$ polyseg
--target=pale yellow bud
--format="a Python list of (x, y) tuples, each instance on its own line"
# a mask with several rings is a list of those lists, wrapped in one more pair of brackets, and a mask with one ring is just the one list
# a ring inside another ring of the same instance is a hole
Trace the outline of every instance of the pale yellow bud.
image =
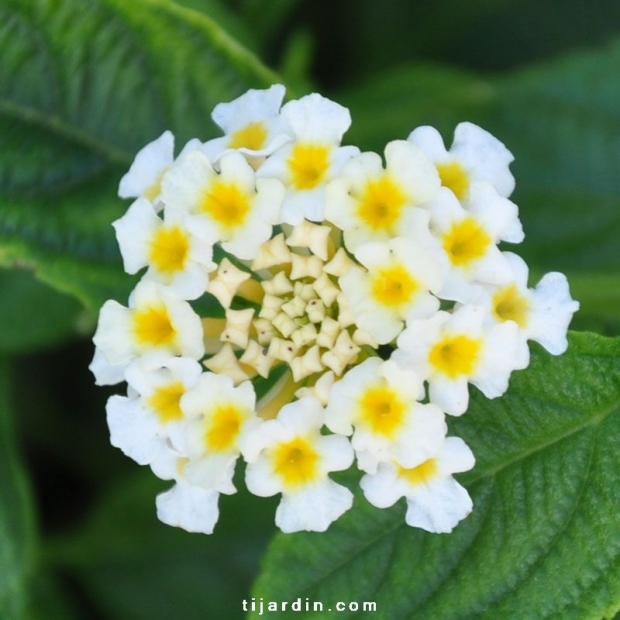
[(281, 306), (281, 310), (285, 313), (290, 317), (293, 318), (301, 316), (305, 313), (306, 303), (301, 297), (297, 297), (297, 296), (292, 299)]
[(335, 376), (332, 370), (324, 373), (316, 382), (314, 386), (308, 387), (302, 387), (295, 392), (295, 397), (300, 398), (307, 396), (315, 397), (324, 407), (328, 403), (330, 392), (335, 380)]
[(280, 233), (262, 245), (257, 256), (253, 261), (251, 265), (252, 270), (255, 271), (290, 262), (291, 252), (285, 242), (284, 235)]
[(355, 344), (361, 346), (368, 345), (376, 349), (379, 345), (369, 333), (361, 329), (357, 329), (353, 334), (352, 339)]
[(313, 299), (308, 302), (305, 309), (306, 314), (311, 323), (320, 323), (325, 317), (326, 312), (324, 303), (319, 299)]
[(255, 329), (257, 333), (257, 338), (259, 343), (263, 345), (268, 345), (275, 333), (271, 320), (263, 318), (259, 318), (254, 320), (253, 324)]
[(332, 281), (326, 273), (322, 273), (320, 277), (316, 279), (312, 286), (325, 305), (327, 307), (331, 306), (340, 292), (340, 290)]
[(295, 226), (286, 241), (287, 245), (294, 247), (308, 248), (314, 254), (323, 260), (327, 260), (328, 254), (328, 239), (331, 231), (330, 227), (317, 225), (312, 223), (304, 219), (301, 223)]
[(295, 280), (307, 277), (315, 279), (321, 275), (323, 267), (323, 261), (318, 256), (312, 255), (306, 255), (292, 254), (291, 259), (292, 267), (290, 276), (291, 280)]
[(241, 357), (239, 362), (250, 366), (255, 369), (258, 374), (266, 378), (267, 378), (275, 359), (269, 356), (263, 347), (254, 340), (250, 340), (245, 351)]
[(342, 246), (337, 251), (330, 262), (325, 265), (322, 269), (327, 273), (339, 277), (345, 274), (352, 268), (359, 266), (352, 259), (351, 260)]
[(291, 334), (291, 340), (295, 343), (298, 348), (302, 348), (302, 347), (312, 343), (316, 340), (317, 335), (317, 331), (315, 327), (312, 323), (310, 323), (298, 329)]
[(340, 324), (334, 319), (328, 316), (323, 319), (321, 326), (316, 342), (321, 347), (329, 349), (333, 346), (340, 331)]
[(267, 354), (271, 357), (290, 364), (297, 353), (298, 349), (296, 345), (292, 341), (274, 337), (271, 341)]
[(287, 338), (297, 329), (298, 325), (293, 319), (284, 312), (280, 312), (273, 320), (273, 324), (276, 329), (286, 338)]
[(321, 362), (319, 348), (316, 344), (306, 352), (303, 356), (294, 358), (291, 363), (291, 368), (294, 381), (297, 382), (306, 377), (312, 374), (323, 370), (323, 366)]
[(248, 379), (249, 375), (242, 370), (230, 344), (226, 343), (215, 356), (204, 362), (204, 366), (213, 372), (219, 374), (223, 374), (232, 378), (235, 385), (239, 384)]
[(340, 333), (333, 348), (322, 355), (321, 361), (338, 375), (342, 374), (347, 365), (352, 362), (361, 349), (354, 343), (346, 330), (340, 331)]
[(269, 320), (273, 320), (281, 311), (280, 309), (283, 302), (282, 298), (272, 295), (268, 295), (266, 294), (263, 299), (262, 305), (260, 310), (258, 316)]
[(338, 317), (338, 321), (341, 327), (345, 328), (355, 323), (355, 318), (349, 306), (348, 299), (344, 293), (340, 293), (337, 298), (338, 305), (339, 309)]
[(309, 301), (317, 297), (312, 284), (305, 284), (301, 282), (295, 282), (294, 287), (294, 294), (299, 297), (305, 301)]
[(226, 326), (220, 337), (220, 340), (234, 344), (241, 348), (245, 348), (248, 343), (250, 326), (254, 313), (254, 309), (248, 309), (238, 310), (226, 309)]
[(293, 285), (283, 271), (280, 271), (271, 279), (262, 282), (262, 286), (266, 294), (277, 296), (281, 296), (293, 291)]
[(224, 308), (229, 308), (232, 300), (241, 284), (250, 278), (249, 273), (239, 269), (225, 257), (220, 264), (215, 278), (211, 279), (208, 284), (206, 290), (216, 298)]

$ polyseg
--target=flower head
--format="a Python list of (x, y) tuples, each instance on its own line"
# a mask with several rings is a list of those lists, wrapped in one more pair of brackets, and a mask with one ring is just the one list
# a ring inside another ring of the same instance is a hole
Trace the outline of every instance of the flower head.
[(578, 304), (571, 299), (564, 275), (548, 273), (535, 288), (528, 288), (526, 263), (516, 255), (499, 249), (499, 243), (520, 243), (524, 237), (517, 206), (508, 198), (515, 182), (508, 168), (513, 156), (496, 138), (469, 122), (458, 125), (452, 147), (447, 151), (437, 131), (426, 126), (386, 145), (383, 156), (340, 144), (352, 121), (348, 109), (315, 93), (283, 105), (284, 87), (250, 91), (215, 108), (212, 118), (225, 134), (204, 143), (192, 139), (175, 159), (169, 131), (140, 151), (121, 183), (121, 195), (136, 199), (114, 224), (125, 271), (143, 274), (125, 306), (111, 299), (101, 308), (91, 369), (98, 384), (127, 383), (127, 393), (109, 398), (107, 412), (112, 444), (174, 486), (156, 498), (157, 514), (163, 522), (195, 532), (212, 533), (218, 520), (220, 496), (235, 493), (234, 474), (240, 460), (245, 461), (245, 486), (256, 496), (282, 495), (274, 520), (284, 532), (323, 531), (353, 506), (353, 492), (330, 476), (357, 463), (364, 497), (380, 509), (406, 498), (406, 523), (433, 532), (448, 532), (472, 510), (471, 498), (452, 475), (473, 468), (473, 452), (457, 437), (447, 437), (446, 415), (463, 415), (468, 407), (470, 382), (490, 399), (505, 393), (511, 374), (529, 364), (528, 340), (535, 340), (555, 355), (567, 349), (566, 330)]
[(323, 422), (323, 411), (319, 402), (310, 398), (304, 398), (284, 406), (276, 419), (265, 422), (253, 437), (246, 442), (247, 457), (249, 462), (246, 472), (246, 483), (250, 491), (256, 495), (267, 496), (282, 492), (282, 499), (276, 513), (276, 523), (285, 533), (302, 530), (325, 531), (329, 525), (351, 507), (354, 495), (346, 488), (332, 481), (328, 476), (329, 472), (347, 469), (353, 461), (353, 452), (346, 438), (337, 435), (325, 436), (320, 433)]
[(300, 224), (304, 218), (314, 221), (323, 221), (326, 184), (335, 178), (346, 161), (359, 150), (355, 147), (341, 147), (340, 143), (343, 135), (351, 124), (350, 114), (346, 108), (315, 93), (284, 105), (281, 114), (292, 141), (275, 152), (259, 169), (258, 174), (261, 178), (276, 178), (283, 182), (287, 188), (283, 204), (282, 221), (291, 224)]
[(283, 85), (274, 85), (264, 90), (251, 89), (233, 101), (218, 104), (211, 115), (215, 123), (225, 132), (225, 136), (207, 141), (200, 149), (211, 161), (215, 161), (226, 151), (237, 150), (251, 158), (258, 165), (261, 161), (291, 139), (286, 130), (285, 124), (279, 113), (285, 91)]

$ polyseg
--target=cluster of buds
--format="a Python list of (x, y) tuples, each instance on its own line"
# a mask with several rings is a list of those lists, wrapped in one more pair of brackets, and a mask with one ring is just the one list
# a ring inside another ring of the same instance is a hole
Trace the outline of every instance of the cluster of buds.
[(127, 394), (111, 396), (106, 409), (112, 444), (174, 486), (156, 498), (158, 516), (164, 523), (210, 534), (218, 520), (220, 495), (235, 493), (233, 478), (238, 461), (245, 462), (245, 486), (258, 496), (282, 495), (275, 519), (282, 531), (323, 531), (353, 505), (353, 492), (328, 475), (358, 464), (363, 496), (380, 509), (406, 498), (406, 523), (433, 532), (448, 532), (473, 509), (469, 494), (452, 476), (474, 467), (474, 455), (462, 439), (448, 435), (446, 416), (461, 416), (468, 407), (470, 382), (489, 399), (505, 393), (512, 372), (529, 364), (528, 340), (535, 340), (554, 355), (567, 348), (566, 331), (578, 304), (571, 299), (564, 275), (548, 273), (535, 288), (528, 288), (528, 267), (518, 255), (498, 249), (499, 242), (520, 243), (524, 237), (516, 205), (508, 199), (515, 184), (508, 167), (513, 157), (500, 141), (472, 123), (459, 124), (449, 151), (436, 130), (425, 125), (386, 145), (384, 156), (340, 143), (351, 122), (349, 110), (315, 93), (283, 104), (284, 87), (277, 85), (265, 90), (251, 90), (234, 101), (217, 105), (211, 116), (225, 136), (202, 143), (192, 139), (176, 157), (170, 131), (142, 149), (120, 183), (119, 196), (135, 200), (114, 226), (127, 273), (144, 272), (125, 306), (110, 300), (101, 308), (91, 369), (98, 384), (127, 383)]

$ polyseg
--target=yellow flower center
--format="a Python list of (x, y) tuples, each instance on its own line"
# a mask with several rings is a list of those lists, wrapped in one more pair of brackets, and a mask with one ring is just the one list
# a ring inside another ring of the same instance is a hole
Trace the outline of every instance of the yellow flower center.
[(188, 236), (177, 226), (170, 227), (160, 227), (156, 233), (150, 243), (150, 262), (158, 272), (171, 275), (184, 269), (189, 249), (189, 243)]
[(150, 201), (150, 202), (154, 202), (156, 198), (160, 195), (161, 191), (161, 182), (164, 175), (167, 170), (167, 166), (158, 176), (152, 185), (144, 191), (144, 197)]
[(381, 270), (373, 277), (372, 284), (372, 295), (378, 302), (385, 306), (396, 307), (410, 303), (412, 298), (415, 293), (418, 286), (416, 282), (402, 265), (395, 265)]
[(488, 233), (483, 229), (473, 217), (467, 217), (461, 221), (453, 224), (452, 228), (444, 237), (443, 242), (443, 246), (454, 266), (464, 266), (484, 256), (492, 242), (492, 240)]
[(199, 208), (201, 212), (207, 214), (221, 226), (225, 228), (230, 229), (243, 225), (250, 209), (250, 200), (247, 194), (242, 191), (238, 186), (233, 183), (226, 183), (222, 181), (214, 181), (204, 195)]
[(399, 468), (399, 476), (406, 479), (411, 485), (418, 485), (426, 483), (436, 477), (439, 473), (435, 459), (431, 458), (423, 462), (419, 465), (413, 468)]
[(209, 427), (205, 434), (205, 439), (208, 449), (215, 451), (225, 451), (234, 448), (244, 417), (243, 413), (239, 408), (231, 404), (218, 406), (211, 418)]
[(438, 343), (430, 350), (429, 361), (436, 371), (452, 378), (465, 375), (470, 376), (475, 370), (478, 360), (481, 348), (481, 340), (462, 335), (446, 337)]
[(461, 202), (466, 196), (469, 189), (469, 179), (466, 172), (458, 162), (454, 161), (446, 164), (438, 164), (437, 168), (441, 181), (442, 185), (451, 190)]
[(361, 197), (358, 208), (358, 215), (367, 226), (376, 231), (392, 232), (394, 226), (401, 216), (402, 210), (406, 203), (406, 195), (396, 183), (390, 177), (385, 176), (377, 180), (368, 183)]
[(292, 182), (293, 186), (298, 190), (309, 190), (314, 188), (323, 181), (329, 166), (329, 147), (324, 145), (308, 144), (296, 144), (293, 148), (292, 153), (287, 163), (291, 172)]
[(512, 284), (498, 290), (493, 297), (493, 312), (496, 318), (500, 321), (512, 320), (522, 329), (526, 327), (528, 322), (528, 316), (530, 309), (530, 304), (528, 300), (520, 294), (516, 284)]
[(318, 467), (319, 455), (306, 439), (298, 437), (291, 441), (281, 444), (274, 450), (273, 457), (273, 464), (275, 473), (280, 477), (285, 487), (294, 487), (301, 486), (313, 481), (319, 474)]
[(366, 390), (359, 401), (359, 419), (371, 428), (373, 433), (379, 434), (389, 438), (393, 436), (402, 425), (405, 415), (407, 407), (398, 396), (393, 389), (388, 386), (373, 386)]
[(136, 310), (133, 315), (133, 332), (139, 344), (146, 346), (154, 346), (169, 345), (173, 344), (176, 337), (176, 330), (172, 325), (166, 307), (162, 305), (160, 306), (152, 307), (142, 310)]
[(183, 418), (183, 414), (180, 407), (180, 401), (181, 397), (185, 392), (185, 388), (182, 382), (178, 381), (162, 386), (156, 389), (147, 401), (147, 405), (155, 411), (161, 423), (165, 424), (172, 421), (178, 420)]
[(229, 143), (229, 147), (234, 149), (241, 148), (245, 148), (251, 150), (258, 150), (262, 149), (266, 141), (268, 134), (267, 130), (262, 122), (258, 121), (249, 124), (245, 127), (231, 134)]

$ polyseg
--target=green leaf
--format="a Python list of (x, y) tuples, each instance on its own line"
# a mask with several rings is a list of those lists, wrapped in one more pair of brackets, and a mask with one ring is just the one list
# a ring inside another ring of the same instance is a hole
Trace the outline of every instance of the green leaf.
[(596, 327), (596, 331), (600, 333), (607, 333), (611, 335), (620, 333), (620, 314), (617, 310), (620, 306), (620, 273), (614, 274), (601, 273), (573, 272), (568, 271), (567, 276), (570, 283), (571, 295), (580, 301), (580, 310), (575, 316), (572, 323), (573, 328), (583, 330), (585, 326), (590, 325)]
[(259, 33), (261, 41), (268, 45), (273, 42), (273, 38), (277, 36), (283, 24), (287, 18), (300, 3), (300, 0), (243, 0), (241, 8), (243, 16), (247, 24)]
[(22, 263), (35, 269), (39, 278), (95, 308), (111, 296), (124, 302), (132, 283), (123, 273), (111, 224), (127, 207), (115, 196), (119, 181), (138, 149), (169, 128), (176, 134), (178, 148), (191, 137), (206, 139), (218, 134), (209, 116), (216, 103), (229, 100), (251, 87), (265, 87), (277, 79), (249, 52), (208, 16), (166, 0), (91, 0), (86, 7), (81, 0), (0, 0), (0, 136), (0, 264)]
[(25, 477), (17, 455), (17, 441), (13, 431), (12, 414), (10, 399), (10, 374), (6, 359), (0, 359), (0, 549), (0, 617), (9, 620), (18, 620), (24, 616), (28, 594), (26, 585), (33, 566), (34, 538), (34, 527), (31, 500)]
[(358, 146), (363, 150), (373, 150), (382, 153), (387, 142), (396, 139), (405, 139), (415, 127), (426, 124), (433, 125), (446, 136), (450, 136), (456, 124), (464, 119), (483, 118), (486, 112), (496, 104), (497, 92), (490, 80), (473, 73), (434, 64), (418, 64), (399, 67), (382, 73), (360, 85), (335, 94), (337, 100), (351, 109), (352, 127), (344, 138), (347, 142)]
[(193, 9), (207, 16), (216, 22), (225, 30), (238, 41), (242, 42), (245, 47), (253, 51), (257, 51), (259, 47), (259, 41), (257, 41), (257, 31), (251, 27), (254, 25), (250, 22), (247, 25), (224, 0), (175, 0), (177, 4)]
[(26, 620), (39, 620), (44, 617), (47, 620), (79, 620), (80, 617), (74, 608), (72, 602), (62, 588), (58, 580), (49, 575), (41, 574), (37, 574), (29, 583), (29, 602), (25, 616)]
[(31, 273), (21, 270), (0, 270), (0, 348), (4, 353), (30, 351), (62, 342), (74, 336), (80, 328), (83, 320), (83, 312), (76, 300), (57, 292), (34, 279)]
[(230, 620), (243, 618), (242, 600), (248, 598), (250, 583), (258, 568), (258, 562), (273, 531), (274, 501), (258, 502), (246, 492), (220, 497), (220, 520), (213, 535), (192, 534), (160, 523), (156, 518), (155, 496), (173, 484), (159, 480), (146, 468), (139, 471), (135, 465), (133, 474), (110, 486), (100, 499), (84, 528), (68, 537), (53, 540), (47, 550), (46, 557), (83, 586), (101, 613), (116, 620), (169, 620), (176, 617), (185, 620)]
[[(270, 548), (252, 595), (270, 601), (324, 602), (324, 613), (297, 613), (298, 617), (327, 618), (337, 602), (376, 602), (378, 617), (426, 620), (510, 618), (580, 620), (613, 616), (620, 607), (620, 546), (619, 513), (620, 457), (617, 446), (620, 435), (620, 339), (608, 339), (590, 334), (572, 334), (567, 354), (554, 358), (536, 347), (529, 369), (514, 374), (509, 391), (501, 399), (489, 401), (473, 390), (470, 410), (462, 417), (451, 421), (451, 433), (463, 437), (477, 455), (476, 468), (462, 479), (474, 499), (474, 512), (449, 535), (431, 534), (405, 526), (403, 502), (388, 510), (375, 509), (358, 495), (354, 508), (323, 534), (278, 535)], [(288, 618), (289, 610), (269, 616)], [(339, 617), (355, 617), (354, 611), (342, 612)]]
[(620, 69), (620, 40), (603, 49), (571, 55), (558, 60), (524, 70), (496, 82), (498, 89), (498, 104), (495, 117), (489, 119), (489, 130), (496, 130), (515, 155), (513, 170), (518, 183), (514, 199), (520, 206), (526, 237), (523, 252), (538, 265), (549, 265), (552, 269), (613, 272), (620, 270), (620, 256), (617, 251), (617, 240), (620, 233), (620, 189), (615, 161), (620, 142), (620, 84), (612, 78)]

